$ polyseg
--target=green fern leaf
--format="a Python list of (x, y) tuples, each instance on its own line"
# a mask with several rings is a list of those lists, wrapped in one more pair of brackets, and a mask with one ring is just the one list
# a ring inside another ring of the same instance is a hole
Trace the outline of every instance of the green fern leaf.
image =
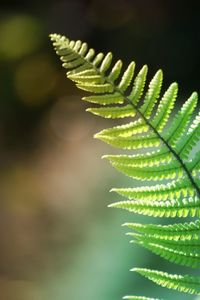
[(94, 136), (94, 137), (99, 139), (115, 147), (125, 149), (137, 149), (146, 148), (159, 147), (160, 143), (160, 140), (154, 135), (156, 134), (151, 134), (143, 136), (137, 137), (117, 137), (101, 135), (100, 133), (99, 133)]
[(200, 265), (200, 254), (199, 247), (200, 249), (200, 244), (199, 240), (197, 241), (190, 240), (188, 241), (183, 241), (177, 240), (179, 241), (170, 240), (170, 241), (153, 237), (149, 237), (144, 235), (132, 233), (129, 233), (130, 236), (136, 238), (130, 242), (138, 244), (148, 249), (154, 253), (174, 263), (194, 268), (198, 268)]
[(151, 280), (159, 285), (173, 289), (183, 292), (191, 294), (195, 294), (200, 295), (200, 277), (197, 277), (185, 275), (185, 276), (173, 274), (173, 275), (163, 272), (153, 270), (149, 270), (144, 268), (135, 268), (131, 270), (134, 271)]
[(122, 61), (120, 60), (118, 60), (115, 64), (110, 73), (108, 76), (109, 81), (113, 82), (118, 79), (119, 76), (121, 72), (122, 66)]
[(185, 139), (182, 139), (181, 143), (179, 143), (177, 149), (179, 154), (182, 159), (188, 159), (191, 151), (197, 144), (199, 142), (200, 136), (200, 113), (199, 113), (194, 120), (192, 124), (189, 129), (188, 133)]
[(182, 197), (191, 197), (195, 195), (195, 191), (190, 183), (187, 179), (183, 178), (182, 179), (178, 179), (166, 184), (162, 184), (151, 186), (146, 186), (134, 188), (115, 188), (111, 190), (131, 200), (136, 200), (155, 201), (161, 201), (178, 199)]
[(99, 116), (106, 118), (113, 118), (111, 119), (119, 118), (130, 117), (134, 117), (136, 113), (131, 107), (129, 104), (127, 105), (122, 107), (122, 106), (107, 107), (93, 108), (88, 108), (87, 111)]
[(164, 149), (159, 149), (158, 151), (154, 151), (148, 152), (144, 154), (128, 155), (105, 155), (101, 158), (105, 158), (108, 159), (111, 163), (120, 164), (139, 166), (143, 167), (150, 166), (156, 166), (161, 164), (162, 163), (168, 163), (173, 159), (172, 152), (171, 154), (168, 150)]
[(149, 126), (147, 124), (146, 125), (142, 119), (138, 119), (138, 120), (123, 125), (110, 128), (103, 130), (96, 135), (101, 136), (105, 136), (117, 137), (121, 136), (122, 137), (129, 137), (137, 134), (146, 132), (149, 130)]
[[(178, 88), (177, 83), (172, 83), (160, 99), (163, 75), (162, 70), (158, 70), (146, 89), (147, 66), (145, 64), (134, 79), (135, 62), (131, 62), (122, 75), (122, 61), (118, 60), (111, 69), (113, 58), (111, 51), (106, 56), (102, 53), (97, 53), (85, 43), (72, 41), (54, 33), (51, 38), (56, 51), (63, 63), (63, 67), (69, 69), (66, 76), (76, 83), (77, 87), (93, 94), (82, 98), (85, 101), (99, 105), (99, 107), (90, 108), (86, 110), (103, 118), (120, 119), (127, 117), (135, 118), (124, 125), (120, 123), (113, 127), (102, 130), (95, 137), (117, 148), (133, 150), (137, 153), (117, 155), (104, 155), (116, 169), (128, 176), (137, 180), (144, 181), (146, 185), (129, 188), (116, 188), (111, 190), (129, 199), (125, 201), (120, 201), (109, 206), (120, 208), (136, 213), (156, 217), (200, 217), (200, 182), (199, 178), (200, 166), (200, 159), (198, 151), (193, 156), (194, 150), (200, 140), (200, 113), (193, 119), (193, 114), (197, 105), (197, 95), (195, 91), (170, 121), (171, 114), (176, 100)], [(134, 231), (128, 234), (134, 237), (134, 242), (146, 248), (169, 261), (192, 267), (198, 267), (200, 256), (199, 250), (200, 224), (197, 219), (195, 222), (176, 223), (166, 225), (130, 223), (124, 224)], [(162, 272), (144, 269), (134, 269), (139, 273), (163, 286), (185, 292), (200, 294), (200, 279), (197, 277), (176, 275), (172, 275)], [(128, 296), (124, 299), (152, 299), (138, 296)], [(142, 149), (142, 154), (137, 150)]]
[[(182, 137), (183, 137), (188, 127), (191, 117), (191, 115), (195, 108), (197, 103), (197, 95), (198, 94), (194, 93), (193, 94), (187, 101), (183, 106), (181, 110), (178, 112), (173, 121), (166, 135), (166, 139), (168, 140), (169, 144), (173, 146), (174, 147), (178, 140), (179, 142)], [(178, 147), (181, 147), (181, 143), (180, 146)]]
[(102, 62), (104, 55), (103, 53), (98, 53), (100, 54), (97, 54), (93, 62), (94, 66), (98, 67), (101, 62)]
[(79, 88), (86, 91), (96, 93), (108, 93), (106, 92), (112, 93), (113, 91), (113, 86), (111, 84), (107, 83), (102, 84), (86, 83), (81, 83), (83, 84), (78, 83), (77, 86)]
[(142, 69), (140, 71), (135, 79), (132, 90), (129, 96), (128, 97), (133, 104), (136, 105), (137, 105), (140, 100), (141, 97), (143, 92), (146, 80), (147, 72), (148, 68), (145, 64)]
[(159, 104), (156, 114), (152, 121), (152, 125), (159, 131), (157, 132), (162, 132), (162, 131), (168, 120), (172, 110), (173, 109), (177, 94), (178, 90), (178, 88), (177, 83), (172, 83), (174, 84), (171, 84), (167, 91), (165, 93)]
[(162, 82), (163, 77), (162, 70), (159, 70), (155, 75), (149, 85), (149, 88), (145, 96), (144, 103), (140, 109), (140, 111), (146, 118), (150, 118), (152, 111), (157, 101), (161, 90)]
[(165, 240), (174, 240), (176, 241), (181, 240), (185, 241), (186, 240), (196, 240), (200, 239), (200, 221), (198, 219), (194, 222), (177, 223), (168, 225), (147, 224), (133, 223), (126, 223), (122, 226), (126, 226), (135, 231), (146, 235), (149, 237), (153, 237)]
[(98, 95), (83, 97), (82, 99), (85, 101), (93, 103), (102, 105), (119, 104), (123, 104), (124, 100), (123, 96), (119, 93), (115, 93), (104, 95)]
[(132, 212), (149, 216), (160, 217), (185, 217), (189, 216), (193, 217), (198, 216), (200, 215), (200, 201), (198, 197), (189, 197), (191, 198), (186, 198), (182, 199), (182, 202), (177, 201), (173, 200), (163, 201), (157, 201), (151, 202), (143, 200), (139, 201), (124, 201), (116, 202), (112, 204), (109, 205), (109, 207), (112, 207), (124, 209), (129, 211)]
[(125, 92), (129, 86), (132, 80), (134, 73), (135, 66), (135, 62), (131, 62), (128, 67), (126, 71), (125, 71), (121, 80), (118, 86), (118, 88), (120, 91), (121, 92)]
[[(123, 173), (128, 176), (139, 180), (152, 181), (160, 181), (166, 179), (173, 179), (177, 177), (181, 178), (184, 176), (183, 169), (178, 165), (177, 161), (173, 161), (167, 165), (156, 166), (148, 167), (136, 167), (135, 165), (117, 164), (116, 164), (112, 162), (112, 164), (115, 168)], [(142, 148), (146, 147), (142, 143), (141, 148)]]
[[(105, 57), (102, 62), (100, 68), (100, 73), (103, 73), (104, 74), (109, 68), (111, 64), (112, 60), (112, 54), (110, 51)], [(96, 63), (95, 64), (96, 66)]]

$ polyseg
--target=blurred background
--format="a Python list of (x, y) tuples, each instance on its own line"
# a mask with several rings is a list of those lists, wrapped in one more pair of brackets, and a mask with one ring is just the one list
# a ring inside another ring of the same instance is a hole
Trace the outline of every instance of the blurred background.
[(128, 271), (132, 266), (156, 268), (171, 272), (190, 272), (190, 270), (167, 263), (145, 250), (129, 244), (129, 239), (124, 235), (127, 230), (119, 226), (126, 221), (151, 221), (148, 217), (144, 218), (107, 208), (108, 204), (116, 200), (116, 196), (108, 192), (111, 187), (134, 186), (134, 182), (117, 173), (100, 157), (106, 153), (114, 153), (115, 150), (92, 138), (93, 134), (110, 124), (84, 112), (87, 105), (79, 101), (82, 95), (66, 77), (65, 72), (49, 41), (48, 34), (54, 32), (64, 34), (73, 39), (80, 39), (87, 42), (98, 51), (113, 51), (115, 59), (122, 58), (126, 64), (133, 59), (137, 62), (137, 71), (146, 63), (149, 65), (149, 80), (160, 66), (165, 76), (164, 87), (177, 80), (179, 84), (179, 104), (183, 103), (193, 90), (200, 91), (200, 43), (199, 24), (200, 12), (198, 2), (171, 1), (157, 0), (113, 0), (107, 1), (62, 0), (34, 1), (1, 1), (0, 18), (0, 214), (0, 292), (1, 300), (66, 300), (70, 299), (97, 300), (112, 300), (119, 299), (126, 294), (131, 294), (161, 297), (168, 299), (198, 299), (193, 296), (184, 295), (158, 287), (152, 283)]

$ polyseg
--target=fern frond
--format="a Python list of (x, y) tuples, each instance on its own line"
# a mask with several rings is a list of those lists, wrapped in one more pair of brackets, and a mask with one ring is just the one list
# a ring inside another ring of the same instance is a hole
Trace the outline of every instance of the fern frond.
[[(163, 77), (162, 70), (158, 70), (147, 86), (146, 81), (148, 68), (145, 64), (134, 78), (136, 66), (132, 60), (122, 75), (122, 60), (113, 63), (113, 57), (111, 52), (105, 54), (97, 53), (85, 43), (72, 41), (54, 33), (51, 38), (56, 51), (63, 63), (63, 67), (69, 69), (66, 76), (76, 83), (77, 87), (93, 94), (85, 96), (82, 100), (99, 105), (86, 110), (96, 115), (105, 118), (115, 119), (130, 118), (135, 118), (126, 124), (118, 123), (114, 127), (105, 129), (95, 135), (95, 137), (115, 147), (127, 150), (133, 150), (137, 153), (118, 155), (104, 155), (116, 169), (130, 177), (141, 181), (145, 181), (146, 185), (129, 188), (119, 188), (111, 190), (129, 199), (125, 201), (121, 201), (110, 205), (112, 207), (121, 208), (135, 213), (157, 217), (190, 217), (200, 216), (200, 182), (199, 178), (200, 166), (200, 159), (198, 151), (194, 156), (194, 149), (200, 141), (200, 112), (193, 120), (192, 116), (197, 105), (198, 95), (194, 92), (170, 121), (177, 95), (178, 89), (177, 83), (172, 83), (164, 94), (161, 90)], [(199, 242), (200, 223), (197, 219), (195, 222), (176, 223), (167, 225), (129, 223), (124, 224), (136, 232), (128, 233), (134, 237), (135, 242), (170, 261), (192, 267), (197, 267), (200, 259)], [(200, 294), (200, 281), (199, 277), (172, 275), (162, 272), (144, 269), (134, 269), (160, 285), (190, 293)], [(139, 299), (147, 300), (152, 298), (133, 296), (128, 296), (124, 299)], [(142, 149), (142, 154), (137, 150)], [(153, 185), (148, 183), (154, 181)]]
[[(109, 52), (103, 60), (103, 53), (96, 54), (92, 48), (83, 53), (79, 51), (82, 49), (82, 44), (79, 40), (77, 44), (66, 39), (58, 35), (52, 35), (51, 37), (58, 52), (66, 46), (68, 55), (62, 56), (62, 60), (65, 61), (64, 67), (73, 67), (74, 70), (67, 73), (68, 77), (76, 81), (78, 87), (87, 91), (102, 94), (100, 98), (85, 98), (86, 100), (93, 101), (101, 105), (102, 103), (106, 104), (106, 98), (110, 95), (117, 93), (121, 95), (120, 99), (120, 103), (126, 101), (127, 104), (117, 107), (99, 108), (91, 108), (87, 110), (104, 118), (121, 118), (139, 115), (146, 125), (145, 130), (150, 128), (160, 141), (160, 143), (154, 139), (154, 142), (149, 143), (149, 136), (147, 142), (146, 137), (141, 137), (137, 140), (135, 140), (132, 148), (132, 140), (118, 140), (113, 139), (112, 130), (108, 131), (107, 134), (99, 135), (101, 139), (117, 147), (121, 147), (122, 144), (128, 144), (128, 146), (121, 148), (130, 149), (139, 149), (145, 147), (158, 147), (163, 143), (178, 160), (183, 173), (189, 173), (184, 163), (181, 159), (194, 143), (194, 139), (197, 139), (196, 125), (191, 125), (192, 131), (185, 145), (179, 146), (180, 157), (171, 147), (164, 138), (160, 134), (165, 126), (172, 110), (177, 93), (177, 83), (172, 84), (166, 92), (160, 102), (155, 116), (151, 122), (147, 121), (151, 116), (154, 107), (158, 99), (162, 84), (162, 70), (158, 71), (150, 82), (148, 90), (145, 95), (144, 102), (139, 109), (138, 104), (143, 92), (146, 79), (147, 70), (147, 66), (143, 67), (137, 76), (133, 84), (133, 89), (129, 95), (124, 94), (131, 83), (134, 75), (135, 63), (131, 62), (126, 71), (125, 71), (119, 84), (115, 85), (114, 80), (119, 77), (122, 64), (121, 59), (116, 63), (107, 77), (106, 73), (110, 67), (112, 60), (112, 54)], [(176, 121), (171, 130), (176, 128), (180, 121), (181, 124), (187, 124), (190, 116), (193, 109), (190, 109), (190, 113), (186, 113), (187, 104), (194, 107), (197, 100), (197, 95), (195, 92), (189, 100), (179, 115), (175, 119)], [(82, 74), (86, 71), (91, 75)], [(183, 122), (185, 113), (187, 116)], [(198, 125), (198, 119), (194, 122)], [(174, 141), (175, 137), (171, 139)], [(105, 97), (104, 101), (101, 100)], [(144, 130), (140, 128), (142, 132)], [(181, 156), (182, 151), (183, 155)]]
[(185, 276), (173, 274), (167, 274), (169, 273), (159, 271), (151, 270), (143, 268), (135, 268), (131, 270), (134, 271), (138, 273), (161, 286), (187, 293), (200, 295), (200, 277), (191, 276), (185, 275)]

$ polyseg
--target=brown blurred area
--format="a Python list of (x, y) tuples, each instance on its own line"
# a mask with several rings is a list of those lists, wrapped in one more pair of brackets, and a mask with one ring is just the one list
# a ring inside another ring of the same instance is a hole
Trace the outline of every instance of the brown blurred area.
[[(80, 101), (82, 94), (66, 78), (65, 74), (48, 38), (48, 34), (55, 32), (67, 35), (70, 39), (80, 39), (87, 42), (98, 51), (113, 51), (115, 59), (122, 58), (127, 64), (132, 58), (138, 62), (138, 69), (145, 63), (149, 64), (150, 78), (158, 68), (162, 67), (165, 75), (165, 86), (177, 79), (180, 84), (180, 104), (184, 101), (193, 90), (199, 90), (200, 69), (199, 54), (200, 46), (199, 23), (199, 4), (188, 5), (181, 2), (151, 0), (145, 1), (116, 0), (116, 1), (53, 0), (48, 1), (33, 1), (1, 2), (0, 19), (0, 212), (0, 300), (56, 300), (81, 299), (110, 300), (119, 299), (126, 293), (136, 291), (139, 295), (144, 283), (126, 271), (137, 262), (153, 265), (158, 263), (158, 258), (151, 256), (146, 252), (130, 247), (119, 228), (122, 222), (138, 218), (109, 210), (105, 207), (116, 198), (107, 191), (114, 186), (130, 185), (130, 181), (112, 170), (106, 162), (100, 160), (101, 155), (115, 151), (93, 139), (92, 135), (110, 124), (84, 112), (87, 105)], [(163, 290), (147, 283), (146, 295), (163, 296)], [(165, 290), (168, 299), (193, 299), (188, 296), (171, 295)], [(176, 268), (170, 264), (171, 269)]]

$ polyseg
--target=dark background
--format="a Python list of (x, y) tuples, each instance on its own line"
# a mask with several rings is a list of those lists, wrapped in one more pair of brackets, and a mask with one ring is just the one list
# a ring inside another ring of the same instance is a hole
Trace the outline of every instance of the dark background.
[(71, 39), (80, 39), (87, 42), (98, 51), (112, 51), (116, 60), (121, 57), (126, 64), (133, 59), (137, 62), (137, 70), (147, 63), (149, 67), (148, 80), (161, 67), (164, 73), (164, 89), (173, 81), (178, 81), (180, 90), (178, 100), (179, 104), (183, 103), (194, 90), (200, 91), (200, 38), (199, 29), (200, 13), (198, 1), (171, 1), (145, 0), (131, 1), (125, 0), (95, 1), (64, 1), (1, 1), (0, 8), (0, 197), (0, 291), (2, 300), (44, 300), (84, 299), (109, 300), (120, 299), (125, 293), (176, 299), (194, 299), (195, 297), (180, 294), (160, 288), (127, 271), (134, 266), (157, 268), (171, 272), (188, 272), (188, 270), (163, 261), (146, 251), (128, 244), (128, 240), (120, 226), (124, 221), (139, 220), (138, 216), (131, 215), (107, 209), (107, 205), (117, 198), (107, 192), (111, 187), (134, 184), (129, 180), (118, 174), (104, 162), (99, 159), (101, 155), (112, 151), (109, 147), (91, 139), (93, 134), (104, 127), (107, 123), (84, 112), (85, 104), (80, 101), (82, 93), (76, 89), (72, 83), (65, 78), (65, 72), (54, 52), (48, 37), (48, 33), (58, 33), (66, 35)]

